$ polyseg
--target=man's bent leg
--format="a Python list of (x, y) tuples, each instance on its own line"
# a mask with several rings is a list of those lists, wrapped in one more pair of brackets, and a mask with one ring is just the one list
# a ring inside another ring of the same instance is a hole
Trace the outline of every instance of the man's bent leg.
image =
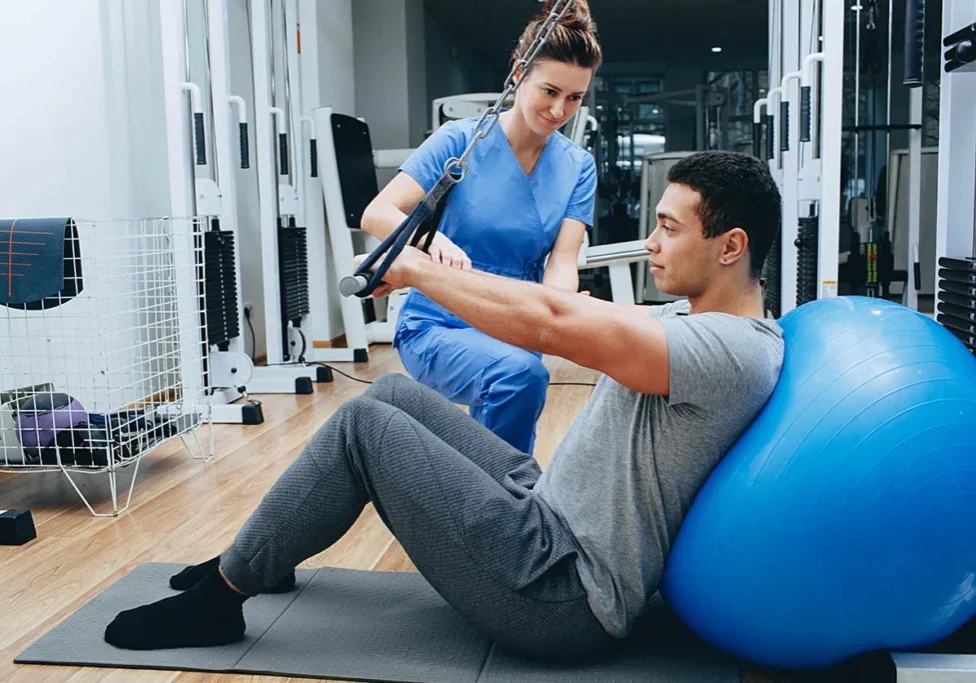
[(509, 479), (520, 485), (531, 487), (541, 474), (538, 464), (531, 456), (519, 450), (462, 411), (459, 407), (433, 389), (404, 375), (393, 373), (381, 377), (365, 392), (365, 396), (399, 408), (422, 424), (425, 428), (473, 462), (498, 482)]
[[(433, 389), (402, 374), (391, 373), (382, 377), (367, 389), (363, 396), (399, 408), (425, 426), (429, 431), (469, 459), (499, 482), (506, 478), (521, 486), (531, 487), (541, 473), (537, 462), (530, 456), (520, 451), (463, 412), (460, 408)], [(170, 579), (171, 588), (185, 590), (193, 586), (218, 566), (219, 556), (206, 562), (186, 568)], [(272, 593), (287, 592), (295, 586), (295, 576), (292, 570), (273, 584), (263, 587), (261, 592)]]
[[(532, 457), (518, 450), (463, 412), (453, 403), (434, 390), (402, 374), (391, 373), (379, 378), (363, 395), (400, 409), (425, 426), (429, 431), (480, 467), (497, 481), (507, 479), (519, 485), (531, 487), (541, 474), (538, 464)], [(208, 561), (187, 568), (171, 578), (170, 583), (173, 588), (183, 591), (191, 587), (218, 566), (219, 556)], [(290, 591), (295, 586), (295, 573), (291, 571), (260, 592), (278, 593)]]
[[(505, 479), (499, 482), (403, 411), (363, 396), (344, 405), (315, 438), (290, 471), (279, 480), (221, 559), (229, 581), (248, 593), (274, 581), (278, 575), (340, 538), (369, 498), (432, 585), (459, 611), (497, 640), (533, 653), (548, 654), (565, 650), (576, 653), (599, 646), (610, 640), (589, 612), (584, 591), (575, 572), (576, 545), (569, 530), (530, 490)], [(184, 594), (121, 615), (105, 635), (108, 641), (126, 647), (169, 647), (218, 643), (221, 634), (230, 642), (243, 636), (242, 597), (235, 593), (215, 573)], [(303, 482), (291, 482), (291, 474), (307, 479)]]

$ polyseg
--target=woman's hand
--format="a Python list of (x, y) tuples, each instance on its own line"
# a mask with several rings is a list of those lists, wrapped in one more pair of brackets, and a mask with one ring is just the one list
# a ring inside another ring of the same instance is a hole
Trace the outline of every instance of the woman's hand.
[[(465, 270), (471, 270), (471, 261), (467, 254), (442, 233), (436, 232), (428, 252), (432, 261)], [(421, 240), (422, 245), (425, 240)]]
[[(385, 274), (382, 282), (372, 292), (371, 297), (378, 298), (387, 296), (394, 291), (408, 286), (405, 281), (405, 273), (414, 261), (429, 260), (430, 256), (414, 247), (405, 246), (400, 254), (389, 267)], [(354, 257), (354, 270), (358, 270), (359, 266), (368, 256), (364, 254)], [(369, 270), (375, 272), (383, 258)]]
[[(387, 274), (385, 281), (374, 290), (372, 296), (377, 298), (389, 295), (393, 291), (406, 286), (396, 280), (395, 268), (398, 272), (403, 264), (412, 260), (428, 258), (433, 261), (464, 270), (470, 270), (472, 266), (471, 261), (467, 254), (442, 233), (436, 232), (427, 254), (414, 247), (405, 247), (399, 258), (395, 260)], [(365, 259), (367, 255), (360, 255), (354, 258), (354, 268), (358, 269), (359, 265)], [(393, 283), (388, 281), (393, 277)], [(376, 270), (375, 266), (372, 270)]]

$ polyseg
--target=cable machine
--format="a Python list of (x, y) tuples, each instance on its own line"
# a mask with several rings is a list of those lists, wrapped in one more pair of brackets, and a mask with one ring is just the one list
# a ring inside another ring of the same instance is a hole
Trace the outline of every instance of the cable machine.
[(771, 172), (783, 195), (782, 227), (770, 250), (764, 276), (767, 312), (776, 319), (810, 300), (837, 295), (840, 223), (841, 126), (843, 86), (844, 4), (819, 0), (802, 0), (798, 3), (770, 0), (770, 56), (769, 82), (777, 84), (753, 104), (753, 154), (770, 162)]
[[(255, 164), (258, 172), (260, 224), (265, 281), (265, 316), (268, 333), (268, 365), (256, 367), (245, 349), (242, 333), (247, 321), (240, 299), (242, 273), (235, 168), (251, 169), (251, 148), (245, 98), (230, 92), (227, 0), (209, 0), (201, 4), (183, 2), (159, 4), (171, 214), (193, 216), (206, 224), (203, 249), (207, 275), (204, 291), (210, 359), (205, 378), (214, 403), (214, 421), (256, 425), (264, 421), (260, 402), (250, 398), (251, 394), (282, 393), (312, 394), (312, 381), (331, 381), (330, 369), (284, 364), (281, 301), (287, 301), (286, 312), (308, 310), (307, 297), (303, 301), (301, 284), (308, 286), (301, 245), (279, 251), (267, 237), (277, 238), (275, 209), (281, 205), (282, 230), (297, 230), (299, 199), (291, 183), (283, 183), (277, 199), (271, 192), (269, 163), (287, 170), (288, 136), (281, 136), (276, 158), (270, 144), (270, 118), (285, 127), (285, 111), (272, 111), (270, 61), (272, 54), (266, 9), (273, 11), (273, 1), (266, 7), (263, 0), (249, 1), (254, 93)], [(290, 277), (287, 282), (267, 273), (280, 259)], [(193, 39), (193, 29), (202, 29), (205, 50)], [(238, 141), (238, 155), (234, 154), (231, 140)], [(283, 283), (280, 288), (268, 288), (268, 282)]]

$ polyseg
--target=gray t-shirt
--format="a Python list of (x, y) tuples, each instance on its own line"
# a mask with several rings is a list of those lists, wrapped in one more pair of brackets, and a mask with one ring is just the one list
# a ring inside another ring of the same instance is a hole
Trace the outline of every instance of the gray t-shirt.
[(535, 488), (542, 498), (571, 528), (582, 551), (578, 566), (591, 610), (611, 635), (625, 637), (659, 585), (671, 546), (698, 490), (727, 451), (758, 414), (778, 381), (783, 355), (783, 337), (777, 322), (713, 313), (688, 315), (687, 300), (651, 308), (650, 314), (661, 318), (669, 347), (670, 397), (637, 393), (607, 377), (601, 377), (588, 403), (563, 439)]

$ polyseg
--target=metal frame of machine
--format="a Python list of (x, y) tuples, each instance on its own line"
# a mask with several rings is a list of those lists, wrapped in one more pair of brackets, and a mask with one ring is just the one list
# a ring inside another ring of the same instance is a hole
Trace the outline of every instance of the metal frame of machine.
[[(770, 0), (770, 83), (777, 83), (754, 105), (754, 129), (766, 135), (765, 153), (783, 197), (783, 220), (778, 253), (770, 255), (773, 262), (778, 264), (779, 289), (778, 304), (771, 312), (777, 318), (809, 299), (837, 296), (839, 252), (841, 140), (844, 26), (845, 4), (820, 0), (802, 0), (798, 3), (781, 0)], [(801, 237), (801, 218), (806, 229)], [(818, 35), (817, 26), (822, 26), (822, 35)]]
[[(214, 401), (214, 422), (257, 424), (263, 421), (259, 402), (247, 400), (250, 394), (291, 393), (312, 394), (312, 382), (332, 381), (329, 369), (285, 362), (279, 292), (277, 221), (292, 218), (303, 224), (304, 176), (308, 165), (299, 147), (283, 141), (278, 154), (291, 152), (297, 171), (288, 182), (275, 183), (272, 170), (278, 166), (271, 128), (272, 117), (277, 124), (280, 139), (296, 140), (295, 129), (300, 128), (301, 94), (297, 49), (296, 0), (284, 0), (282, 20), (287, 41), (288, 112), (271, 104), (273, 44), (269, 44), (271, 23), (266, 2), (250, 3), (254, 104), (253, 121), (259, 193), (259, 222), (261, 231), (265, 318), (267, 335), (267, 366), (255, 366), (245, 351), (243, 336), (230, 339), (226, 349), (212, 351), (208, 378)], [(230, 78), (227, 7), (226, 0), (208, 0), (205, 4), (209, 91), (209, 103), (205, 103), (200, 86), (188, 78), (188, 20), (180, 3), (163, 3), (159, 6), (166, 114), (171, 214), (193, 216), (233, 235), (236, 291), (241, 292), (241, 265), (237, 199), (231, 138), (232, 125), (239, 125), (242, 159), (247, 157), (247, 120), (244, 99), (229, 92)], [(191, 135), (199, 148), (213, 147), (212, 159), (190, 160)], [(235, 300), (224, 304), (235, 307), (240, 330), (245, 326), (243, 303)], [(187, 116), (185, 92), (191, 93), (191, 118)], [(232, 105), (238, 116), (231, 122)], [(198, 172), (206, 166), (210, 173)]]

